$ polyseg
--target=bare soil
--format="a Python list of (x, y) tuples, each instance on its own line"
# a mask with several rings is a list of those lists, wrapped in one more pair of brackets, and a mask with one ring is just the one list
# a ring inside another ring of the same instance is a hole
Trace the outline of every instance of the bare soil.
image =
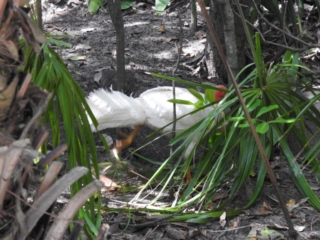
[[(96, 81), (103, 68), (109, 70), (116, 67), (115, 58), (116, 39), (115, 31), (108, 13), (106, 9), (100, 9), (96, 14), (92, 15), (88, 12), (85, 0), (70, 0), (57, 3), (46, 3), (44, 17), (45, 30), (57, 34), (68, 34), (69, 38), (63, 40), (72, 44), (71, 48), (56, 49), (61, 54), (73, 76), (86, 94), (100, 86)], [(257, 203), (246, 211), (231, 219), (227, 218), (225, 227), (221, 227), (218, 219), (202, 225), (187, 223), (161, 223), (143, 227), (125, 228), (129, 217), (134, 225), (157, 219), (149, 214), (133, 210), (130, 216), (124, 213), (108, 211), (103, 215), (103, 222), (109, 224), (109, 239), (246, 239), (250, 231), (256, 232), (261, 230), (264, 225), (274, 229), (288, 240), (288, 230), (279, 226), (287, 226), (277, 202), (274, 189), (267, 178)], [(165, 14), (157, 15), (153, 9), (153, 3), (145, 2), (140, 2), (132, 9), (123, 11), (125, 30), (126, 58), (126, 68), (134, 74), (131, 79), (134, 83), (131, 93), (136, 96), (145, 90), (153, 87), (172, 84), (168, 81), (143, 74), (140, 71), (146, 71), (172, 75), (178, 58), (177, 47), (179, 35), (179, 27), (176, 8), (172, 7)], [(195, 34), (189, 31), (190, 13), (188, 9), (182, 16), (184, 34), (183, 51), (181, 58), (181, 64), (190, 62), (200, 54), (205, 47), (205, 24), (199, 12), (199, 31)], [(295, 226), (301, 226), (305, 227), (301, 233), (306, 239), (320, 239), (320, 224), (318, 212), (307, 203), (303, 202), (292, 208), (291, 217)], [(272, 162), (285, 202), (294, 199), (297, 203), (303, 199), (291, 179), (289, 170), (285, 160), (278, 157)], [(137, 152), (145, 157), (158, 162), (163, 162), (169, 154), (168, 139), (161, 138)], [(123, 154), (126, 164), (136, 172), (144, 175), (151, 174), (154, 168), (140, 157), (132, 155), (128, 151)], [(133, 198), (136, 193), (128, 191), (125, 196), (122, 192), (108, 191), (104, 195), (104, 205), (111, 208), (124, 206), (126, 202)], [(200, 73), (192, 74), (196, 69), (194, 65), (188, 67), (180, 66), (174, 76), (199, 83), (212, 80), (205, 78), (201, 80)], [(252, 190), (249, 180), (247, 185), (242, 192), (230, 205), (228, 209), (238, 209), (246, 205)], [(146, 138), (152, 131), (144, 127), (131, 147), (135, 149), (149, 142), (153, 138)], [(122, 180), (112, 179), (117, 182), (122, 181), (129, 187), (131, 182), (145, 181), (136, 174), (121, 173)], [(97, 136), (97, 145), (99, 152), (99, 162), (105, 162), (111, 160)], [(309, 169), (303, 169), (304, 173), (318, 195), (320, 189)], [(105, 71), (102, 75), (103, 80), (109, 87), (113, 80), (112, 72)], [(115, 139), (116, 133), (115, 129), (102, 131)], [(170, 205), (170, 196), (161, 200)], [(180, 2), (178, 7), (187, 6), (188, 2)], [(83, 56), (83, 60), (73, 60), (78, 56)], [(273, 237), (260, 239), (278, 239), (274, 233)]]

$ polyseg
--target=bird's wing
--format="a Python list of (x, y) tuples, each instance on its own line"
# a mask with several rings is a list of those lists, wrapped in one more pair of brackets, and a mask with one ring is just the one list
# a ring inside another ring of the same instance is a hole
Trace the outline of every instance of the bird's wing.
[[(98, 89), (97, 91), (91, 92), (87, 99), (87, 102), (98, 122), (99, 123), (98, 130), (109, 128), (121, 127), (130, 126), (141, 125), (145, 123), (146, 119), (145, 112), (143, 108), (137, 100), (122, 93), (117, 91), (113, 91), (109, 92), (103, 89)], [(92, 129), (94, 128), (90, 120), (90, 124), (92, 125)]]
[[(139, 98), (137, 99), (144, 107), (147, 119), (146, 124), (150, 127), (157, 129), (162, 127), (168, 124), (173, 121), (173, 103), (167, 101), (174, 98), (173, 97), (172, 87), (159, 87), (152, 89), (148, 90), (141, 94)], [(207, 116), (207, 115), (213, 108), (206, 108), (206, 109), (199, 111), (195, 114), (189, 115), (177, 121), (176, 126), (176, 131), (182, 131), (188, 128)], [(191, 94), (187, 89), (176, 87), (176, 99), (186, 100), (195, 103), (199, 100)], [(182, 116), (195, 110), (195, 107), (191, 105), (176, 104), (176, 117), (178, 118)], [(173, 127), (170, 125), (164, 129), (165, 132), (170, 131)]]

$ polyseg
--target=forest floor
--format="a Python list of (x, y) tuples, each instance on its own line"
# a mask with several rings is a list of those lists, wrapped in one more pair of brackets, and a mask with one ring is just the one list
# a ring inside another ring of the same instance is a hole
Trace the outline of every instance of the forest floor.
[[(260, 239), (275, 239), (288, 238), (285, 219), (278, 204), (274, 189), (269, 180), (266, 178), (261, 195), (255, 204), (235, 217), (227, 218), (225, 226), (221, 226), (218, 218), (202, 225), (183, 222), (163, 222), (137, 227), (126, 227), (129, 218), (132, 224), (145, 223), (159, 218), (148, 213), (136, 211), (139, 206), (133, 206), (131, 213), (112, 211), (106, 211), (103, 215), (103, 223), (109, 224), (109, 239), (253, 239), (257, 232), (264, 233), (263, 229), (267, 227), (275, 230), (271, 238), (265, 237)], [(55, 34), (66, 34), (70, 36), (63, 40), (72, 44), (72, 48), (60, 48), (56, 50), (61, 54), (73, 76), (86, 95), (93, 90), (99, 87), (97, 81), (101, 80), (101, 70), (105, 69), (109, 70), (116, 67), (115, 56), (116, 43), (115, 30), (109, 15), (106, 9), (100, 9), (97, 13), (92, 15), (88, 12), (85, 0), (61, 1), (57, 4), (49, 3), (44, 6), (44, 22), (45, 30)], [(188, 4), (185, 2), (161, 15), (156, 15), (152, 4), (140, 2), (132, 9), (123, 11), (125, 30), (125, 44), (126, 68), (134, 73), (132, 93), (135, 97), (147, 89), (158, 86), (171, 85), (171, 82), (140, 73), (144, 71), (160, 73), (172, 76), (178, 58), (177, 47), (180, 31), (177, 15), (177, 9)], [(304, 239), (320, 239), (320, 217), (318, 212), (305, 201), (292, 181), (287, 163), (282, 158), (278, 157), (271, 162), (284, 198), (290, 206), (291, 219)], [(198, 83), (213, 81), (204, 77), (200, 78), (199, 73), (194, 74), (196, 67), (188, 64), (204, 51), (206, 38), (205, 23), (200, 14), (198, 22), (199, 30), (195, 33), (190, 33), (190, 10), (181, 15), (184, 31), (183, 52), (180, 66), (175, 73), (176, 77)], [(126, 151), (122, 156), (128, 164), (137, 174), (120, 173), (120, 179), (108, 175), (108, 177), (127, 186), (146, 181), (140, 175), (150, 175), (154, 169), (141, 158)], [(137, 153), (156, 162), (163, 162), (169, 155), (168, 139), (160, 138)], [(129, 190), (125, 193), (110, 189), (104, 193), (104, 206), (111, 208), (126, 207), (126, 203), (132, 199), (137, 192)], [(248, 202), (252, 188), (250, 180), (242, 192), (230, 205), (227, 209), (238, 209), (244, 207)], [(134, 149), (150, 142), (152, 138), (145, 138), (151, 131), (145, 127), (139, 134), (130, 149)], [(96, 143), (99, 153), (99, 162), (109, 162), (109, 157), (98, 137)], [(306, 167), (304, 173), (316, 194), (320, 194), (320, 187)], [(102, 75), (108, 86), (112, 83), (112, 70), (108, 76)], [(162, 204), (170, 206), (172, 199), (168, 196), (161, 199)], [(116, 134), (115, 129), (102, 131), (114, 139)], [(213, 204), (218, 204), (218, 198)], [(211, 82), (216, 84), (221, 82)]]

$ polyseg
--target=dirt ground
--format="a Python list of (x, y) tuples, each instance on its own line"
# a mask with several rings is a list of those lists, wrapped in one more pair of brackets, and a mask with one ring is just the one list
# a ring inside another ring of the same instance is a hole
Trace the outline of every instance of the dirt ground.
[[(82, 0), (61, 1), (57, 3), (45, 3), (44, 22), (45, 30), (57, 34), (66, 34), (70, 36), (64, 40), (72, 44), (71, 48), (56, 49), (61, 54), (73, 76), (86, 94), (100, 86), (95, 80), (99, 80), (102, 69), (110, 70), (116, 66), (115, 59), (116, 38), (112, 22), (106, 9), (100, 9), (96, 14), (92, 15), (88, 12), (86, 2)], [(108, 212), (103, 215), (103, 222), (109, 224), (109, 239), (253, 239), (257, 232), (262, 233), (265, 226), (277, 231), (269, 236), (261, 239), (288, 239), (288, 232), (284, 227), (286, 223), (277, 202), (273, 187), (268, 179), (266, 179), (261, 195), (256, 204), (236, 217), (226, 219), (226, 225), (222, 227), (218, 219), (202, 225), (186, 223), (162, 223), (139, 228), (125, 228), (128, 216), (124, 213), (114, 212)], [(147, 71), (172, 75), (177, 59), (177, 40), (179, 36), (179, 28), (176, 8), (172, 8), (164, 14), (156, 15), (151, 3), (141, 2), (132, 9), (124, 11), (126, 58), (126, 68), (134, 73), (132, 93), (135, 97), (145, 90), (154, 87), (164, 85), (171, 85), (171, 82), (143, 74), (139, 71)], [(295, 188), (285, 161), (275, 159), (272, 164), (286, 203), (293, 199), (299, 204), (292, 204), (291, 217), (294, 224), (300, 231), (302, 239), (320, 239), (320, 219), (317, 211), (304, 201), (299, 191)], [(205, 48), (205, 24), (199, 13), (199, 32), (195, 34), (189, 32), (190, 16), (190, 11), (186, 11), (182, 16), (184, 31), (183, 52), (180, 64), (191, 62)], [(169, 154), (169, 149), (165, 147), (168, 143), (168, 139), (162, 138), (139, 152), (140, 154), (157, 162), (163, 161)], [(199, 74), (193, 75), (194, 67), (181, 66), (176, 73), (176, 77), (199, 83), (211, 80), (199, 78)], [(229, 209), (239, 209), (247, 203), (252, 189), (249, 181), (241, 196), (240, 194), (229, 207)], [(110, 193), (104, 194), (104, 205), (110, 207), (118, 207), (123, 206), (123, 194)], [(136, 148), (149, 142), (146, 136), (153, 131), (144, 128), (135, 141), (131, 148)], [(132, 156), (127, 152), (125, 156), (130, 164), (140, 163), (134, 167), (137, 172), (147, 166), (142, 159), (136, 156)], [(152, 219), (147, 213), (132, 212), (131, 218), (139, 223)], [(317, 195), (319, 196), (320, 187), (307, 168), (303, 170)], [(108, 157), (101, 143), (97, 138), (100, 162), (108, 161)], [(112, 84), (112, 72), (104, 71), (102, 75), (108, 85)], [(114, 138), (116, 134), (115, 130), (102, 131)], [(126, 176), (126, 181), (133, 181), (137, 176)], [(134, 197), (135, 193), (128, 193), (127, 199)], [(254, 235), (247, 236), (251, 230)], [(81, 60), (74, 60), (81, 55)], [(181, 2), (185, 6), (188, 2)]]

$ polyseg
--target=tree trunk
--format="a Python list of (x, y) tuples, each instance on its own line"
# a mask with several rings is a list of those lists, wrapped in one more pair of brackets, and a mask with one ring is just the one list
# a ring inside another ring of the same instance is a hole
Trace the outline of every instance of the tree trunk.
[(115, 87), (114, 85), (114, 89), (119, 91), (123, 91), (126, 86), (126, 77), (125, 66), (124, 45), (124, 27), (122, 14), (121, 9), (121, 1), (119, 0), (108, 0), (107, 3), (109, 13), (116, 31), (116, 40), (117, 62), (117, 81)]
[[(230, 5), (236, 13), (236, 6), (231, 5), (231, 0), (229, 4), (227, 1), (230, 0), (222, 0), (218, 1), (210, 1), (210, 10), (209, 15), (211, 20), (215, 27), (220, 41), (232, 70), (235, 76), (246, 64), (245, 51), (245, 36), (244, 29), (242, 25), (241, 19), (228, 8)], [(208, 47), (209, 53), (207, 59), (207, 63), (209, 72), (209, 76), (211, 76), (216, 79), (215, 83), (222, 82), (230, 84), (230, 77), (228, 81), (228, 75), (224, 66), (211, 36), (208, 33), (208, 41), (209, 45)], [(245, 16), (247, 16), (249, 0), (241, 0), (241, 2)]]

